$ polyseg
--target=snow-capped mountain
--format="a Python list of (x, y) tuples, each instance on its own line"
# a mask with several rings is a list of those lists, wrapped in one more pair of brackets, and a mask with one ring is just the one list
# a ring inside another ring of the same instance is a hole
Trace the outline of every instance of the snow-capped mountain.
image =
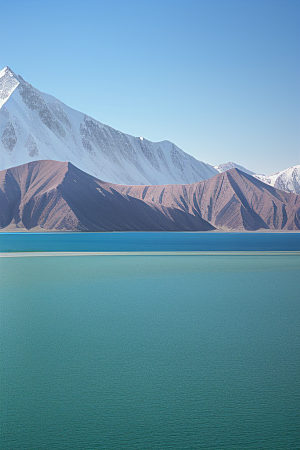
[(276, 188), (284, 191), (293, 193), (300, 194), (300, 165), (297, 165), (277, 173), (270, 176), (256, 175), (255, 176), (262, 181)]
[(41, 92), (28, 83), (21, 77), (7, 67), (0, 72), (0, 170), (37, 160), (46, 160), (69, 161), (84, 171), (103, 180), (121, 184), (166, 184), (175, 183), (179, 184), (190, 183), (207, 179), (218, 173), (214, 167), (197, 160), (183, 151), (174, 144), (168, 141), (164, 141), (155, 143), (143, 138), (130, 136), (101, 123), (90, 117), (69, 107), (52, 96)]
[(293, 193), (300, 194), (300, 165), (294, 166), (287, 169), (279, 172), (275, 174), (268, 176), (262, 174), (258, 174), (247, 169), (233, 162), (228, 162), (214, 167), (220, 174), (234, 168), (238, 169), (242, 171), (255, 177), (263, 182), (283, 191)]
[(244, 167), (237, 164), (233, 162), (227, 162), (213, 167), (220, 173), (222, 173), (234, 168), (238, 169), (244, 172), (245, 173), (252, 175), (256, 174), (255, 173), (249, 170)]

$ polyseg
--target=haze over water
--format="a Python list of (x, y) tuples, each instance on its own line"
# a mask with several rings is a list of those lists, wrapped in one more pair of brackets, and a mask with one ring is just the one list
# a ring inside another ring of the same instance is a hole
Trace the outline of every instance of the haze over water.
[(74, 257), (0, 258), (1, 308), (1, 450), (64, 449), (210, 449), (299, 449), (300, 332), (299, 327), (300, 304), (299, 256), (80, 256)]

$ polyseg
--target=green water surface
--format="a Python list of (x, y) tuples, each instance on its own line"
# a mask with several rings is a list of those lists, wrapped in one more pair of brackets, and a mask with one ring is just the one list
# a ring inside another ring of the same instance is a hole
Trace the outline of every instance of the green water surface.
[(300, 296), (299, 257), (293, 256), (79, 256), (75, 257), (29, 257), (0, 259), (1, 367), (0, 395), (1, 450), (103, 449), (176, 450), (191, 449), (287, 450), (300, 448), (299, 422), (300, 386)]

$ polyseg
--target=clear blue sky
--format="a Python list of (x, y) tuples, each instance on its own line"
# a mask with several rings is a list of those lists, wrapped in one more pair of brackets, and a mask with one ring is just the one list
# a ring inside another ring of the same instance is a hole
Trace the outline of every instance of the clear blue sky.
[(0, 67), (8, 66), (40, 90), (55, 96), (67, 104), (119, 130), (155, 141), (168, 139), (197, 158), (211, 164), (233, 161), (255, 171), (270, 174), (299, 163), (300, 77), (300, 39), (299, 26), (300, 4), (297, 0), (45, 0), (0, 0)]

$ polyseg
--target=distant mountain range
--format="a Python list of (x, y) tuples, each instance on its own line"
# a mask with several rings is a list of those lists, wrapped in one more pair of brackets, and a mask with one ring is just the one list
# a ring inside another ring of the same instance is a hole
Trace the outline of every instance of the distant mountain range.
[(101, 181), (77, 168), (72, 163), (52, 161), (36, 161), (6, 170), (0, 171), (0, 228), (7, 230), (19, 229), (36, 230), (103, 231), (207, 231), (216, 229), (223, 230), (300, 230), (300, 196), (279, 190), (238, 169), (234, 168), (206, 180), (191, 184), (163, 185), (118, 185)]
[(287, 169), (267, 177), (263, 175), (254, 175), (259, 179), (264, 182), (271, 185), (278, 189), (288, 192), (292, 192), (300, 195), (300, 165), (296, 165), (298, 166), (291, 167)]
[(39, 91), (7, 67), (0, 72), (0, 171), (0, 228), (5, 229), (93, 231), (172, 231), (243, 230), (294, 230), (300, 228), (300, 196), (294, 194), (300, 194), (300, 166), (293, 167), (268, 177), (253, 172), (232, 162), (213, 166), (197, 160), (168, 141), (153, 143), (141, 137), (130, 136), (101, 123), (86, 115), (70, 108), (55, 98)]
[(0, 170), (37, 160), (47, 160), (67, 161), (84, 171), (100, 179), (114, 183), (138, 185), (181, 184), (192, 183), (208, 179), (219, 173), (235, 168), (259, 178), (264, 182), (288, 192), (300, 193), (300, 166), (296, 166), (268, 177), (253, 172), (232, 162), (213, 167), (192, 157), (169, 141), (154, 143), (142, 137), (134, 137), (111, 128), (82, 113), (70, 108), (52, 96), (39, 91), (7, 67), (0, 71)]
[(284, 191), (293, 193), (300, 194), (300, 165), (294, 166), (270, 176), (266, 176), (261, 174), (257, 174), (247, 169), (232, 162), (229, 162), (215, 167), (220, 173), (224, 172), (233, 168), (236, 168), (244, 172), (254, 176), (264, 182), (268, 184)]

